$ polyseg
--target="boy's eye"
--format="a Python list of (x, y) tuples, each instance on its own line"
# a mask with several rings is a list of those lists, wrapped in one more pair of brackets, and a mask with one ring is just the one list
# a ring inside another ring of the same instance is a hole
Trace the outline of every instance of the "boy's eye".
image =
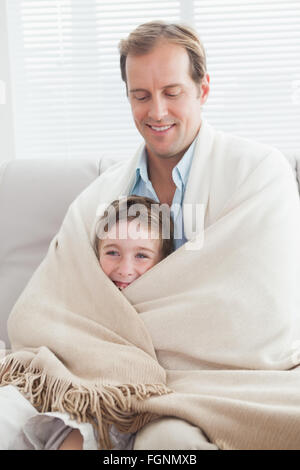
[[(111, 256), (118, 255), (118, 252), (114, 250), (112, 250), (106, 253), (108, 255), (113, 255)], [(135, 256), (143, 258), (147, 258), (147, 255), (141, 254), (143, 253), (139, 253)]]

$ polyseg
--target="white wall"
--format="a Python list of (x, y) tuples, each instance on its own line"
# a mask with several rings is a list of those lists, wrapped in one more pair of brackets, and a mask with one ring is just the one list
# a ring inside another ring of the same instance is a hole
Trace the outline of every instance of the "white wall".
[(11, 95), (11, 83), (8, 53), (8, 39), (6, 15), (6, 0), (0, 0), (0, 162), (4, 160), (15, 158), (14, 143), (13, 118), (13, 111)]

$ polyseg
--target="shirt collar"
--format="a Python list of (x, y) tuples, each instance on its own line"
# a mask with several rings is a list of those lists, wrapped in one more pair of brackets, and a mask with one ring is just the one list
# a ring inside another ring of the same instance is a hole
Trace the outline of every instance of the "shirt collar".
[(183, 156), (178, 163), (173, 169), (172, 172), (172, 177), (174, 182), (178, 187), (176, 180), (176, 174), (178, 175), (185, 190), (185, 188), (190, 169), (194, 153), (195, 143), (196, 139), (194, 139), (194, 140)]
[[(192, 143), (178, 163), (172, 170), (172, 177), (174, 182), (178, 187), (178, 176), (185, 189), (185, 187), (187, 180), (193, 157), (194, 152), (195, 144), (197, 136)], [(133, 186), (134, 188), (140, 177), (146, 185), (150, 182), (148, 175), (146, 149), (145, 145), (141, 151), (137, 164), (135, 180)]]
[(144, 146), (140, 154), (136, 169), (136, 176), (135, 185), (141, 176), (143, 181), (144, 181), (146, 185), (148, 181), (149, 183), (148, 173), (147, 164), (146, 147)]

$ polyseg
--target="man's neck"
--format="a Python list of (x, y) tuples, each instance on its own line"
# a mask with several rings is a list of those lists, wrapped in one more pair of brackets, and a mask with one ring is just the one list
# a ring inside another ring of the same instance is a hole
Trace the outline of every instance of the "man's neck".
[(160, 203), (166, 203), (171, 206), (176, 188), (176, 186), (172, 178), (172, 173), (173, 169), (183, 157), (191, 145), (192, 145), (200, 130), (200, 127), (197, 132), (195, 137), (189, 146), (183, 151), (181, 153), (169, 158), (160, 158), (156, 155), (151, 152), (151, 150), (146, 148), (147, 165), (148, 177), (151, 182), (154, 189), (159, 199)]
[(172, 178), (172, 171), (173, 169), (181, 159), (183, 155), (175, 157), (171, 157), (168, 159), (161, 159), (148, 154), (147, 150), (147, 164), (148, 176), (157, 195), (159, 199), (160, 203), (167, 203), (170, 207), (176, 190), (176, 186)]

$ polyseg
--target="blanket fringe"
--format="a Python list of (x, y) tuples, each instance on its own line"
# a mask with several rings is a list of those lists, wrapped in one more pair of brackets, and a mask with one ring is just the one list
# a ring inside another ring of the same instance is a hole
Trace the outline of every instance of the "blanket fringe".
[(9, 358), (0, 367), (0, 386), (9, 385), (15, 385), (39, 412), (59, 411), (68, 413), (76, 422), (90, 422), (97, 431), (99, 449), (109, 450), (113, 449), (109, 434), (109, 425), (114, 424), (119, 431), (125, 433), (136, 432), (147, 423), (159, 417), (152, 413), (137, 413), (132, 410), (132, 396), (140, 400), (144, 400), (152, 396), (168, 394), (173, 391), (163, 384), (125, 384), (117, 386), (109, 385), (87, 387), (83, 385), (78, 385), (61, 379), (50, 377), (42, 371), (32, 367), (30, 361), (27, 365), (21, 364), (16, 358)]

